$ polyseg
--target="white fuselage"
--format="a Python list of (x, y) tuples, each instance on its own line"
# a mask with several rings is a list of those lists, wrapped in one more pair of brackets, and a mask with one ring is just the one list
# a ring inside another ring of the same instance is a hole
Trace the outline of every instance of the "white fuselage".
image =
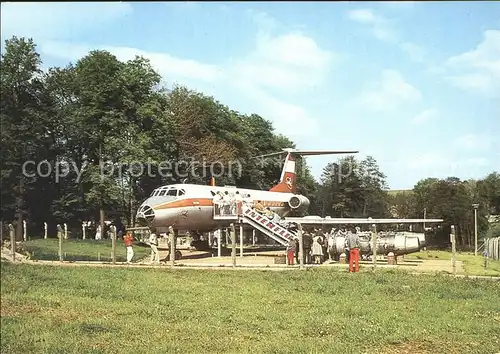
[(158, 232), (166, 232), (169, 226), (173, 226), (176, 230), (187, 230), (210, 231), (220, 227), (227, 227), (233, 221), (217, 220), (214, 219), (214, 207), (213, 200), (217, 193), (222, 192), (244, 195), (249, 195), (248, 199), (254, 202), (259, 201), (264, 205), (280, 215), (284, 215), (289, 209), (288, 202), (294, 194), (290, 193), (275, 192), (236, 188), (237, 187), (224, 187), (203, 185), (183, 184), (176, 184), (157, 188), (148, 199), (144, 201), (138, 211), (138, 218), (142, 218), (141, 211), (148, 206), (153, 210), (154, 216), (149, 220), (148, 225), (157, 229)]

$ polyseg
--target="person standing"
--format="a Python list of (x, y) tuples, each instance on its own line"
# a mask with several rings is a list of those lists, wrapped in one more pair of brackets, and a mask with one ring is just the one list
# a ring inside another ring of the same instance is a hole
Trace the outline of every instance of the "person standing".
[(303, 257), (304, 261), (304, 264), (311, 264), (311, 251), (313, 240), (313, 236), (307, 231), (303, 233), (303, 247), (304, 253)]
[(126, 263), (129, 264), (130, 264), (133, 258), (134, 254), (133, 247), (133, 243), (134, 239), (131, 231), (127, 231), (127, 232), (123, 238), (125, 243), (126, 249)]
[(355, 230), (355, 231), (349, 234), (347, 239), (348, 243), (349, 251), (349, 272), (358, 272), (359, 270), (359, 253), (360, 243), (359, 236), (357, 232), (357, 230)]
[(314, 259), (314, 264), (321, 264), (323, 254), (323, 250), (322, 246), (319, 242), (320, 237), (318, 236), (314, 238), (312, 246), (312, 252)]
[(241, 215), (242, 211), (242, 205), (244, 200), (242, 195), (241, 195), (238, 190), (235, 195), (236, 209), (235, 214)]
[(265, 211), (265, 207), (264, 206), (259, 199), (254, 205), (254, 209), (259, 212), (262, 213)]
[(152, 227), (149, 239), (149, 243), (151, 248), (151, 263), (155, 263), (157, 264), (159, 263), (159, 259), (158, 248), (157, 249), (158, 243), (158, 239), (156, 234), (156, 230)]
[[(176, 241), (175, 232), (173, 228), (173, 226), (169, 226), (168, 229), (168, 234), (167, 236), (168, 240), (167, 245), (168, 243), (168, 252), (167, 261), (171, 261), (170, 257), (172, 249), (172, 243), (173, 245), (174, 251), (174, 256), (175, 254), (176, 252)], [(174, 261), (175, 260), (175, 256), (174, 257)]]
[(294, 241), (295, 245), (295, 260), (297, 264), (300, 264), (299, 255), (300, 246), (299, 243), (299, 239), (297, 238), (296, 237)]
[(95, 240), (101, 240), (102, 238), (102, 232), (101, 227), (99, 224), (96, 229), (95, 238)]

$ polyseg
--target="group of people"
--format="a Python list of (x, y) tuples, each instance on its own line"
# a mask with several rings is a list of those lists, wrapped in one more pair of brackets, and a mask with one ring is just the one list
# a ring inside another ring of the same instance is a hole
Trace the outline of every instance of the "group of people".
[(242, 194), (238, 191), (234, 192), (224, 191), (218, 191), (213, 198), (213, 203), (215, 207), (216, 214), (221, 216), (228, 215), (235, 215), (239, 213), (238, 207), (243, 203), (251, 205), (252, 201), (249, 194)]
[(270, 220), (275, 223), (285, 228), (289, 229), (291, 225), (291, 224), (287, 222), (284, 218), (280, 217), (276, 212), (272, 211), (269, 207), (265, 207), (262, 203), (261, 201), (258, 201), (252, 205), (252, 208), (256, 211), (265, 216)]
[[(335, 240), (337, 236), (344, 236), (345, 242), (344, 248), (346, 252), (349, 262), (349, 271), (354, 272), (359, 271), (360, 247), (360, 241), (359, 236), (360, 232), (360, 228), (356, 227), (351, 230), (348, 230), (344, 227), (337, 230), (333, 227), (330, 232), (325, 233), (320, 229), (306, 230), (303, 234), (304, 264), (321, 264), (328, 259), (332, 260), (336, 250)], [(276, 213), (272, 211), (269, 207), (266, 208), (259, 200), (253, 205), (253, 209), (272, 220), (272, 221), (289, 230), (296, 229), (296, 225), (288, 223)], [(293, 241), (290, 241), (287, 247), (287, 256), (288, 264), (293, 265), (294, 261), (299, 264), (299, 241), (296, 237)]]
[[(147, 242), (151, 249), (151, 263), (158, 264), (160, 261), (158, 249), (158, 245), (159, 243), (155, 228), (151, 228), (149, 237)], [(134, 255), (133, 246), (134, 239), (132, 231), (127, 231), (123, 237), (126, 249), (126, 263), (129, 264), (131, 263)], [(173, 227), (169, 225), (168, 232), (160, 235), (167, 240), (168, 247), (170, 251), (170, 244), (175, 238), (175, 233)]]
[[(344, 236), (345, 241), (344, 248), (349, 261), (349, 272), (355, 272), (359, 271), (360, 247), (360, 227), (348, 231), (344, 228), (339, 230), (332, 229), (330, 233), (323, 233), (321, 229), (305, 230), (302, 236), (304, 253), (303, 258), (304, 264), (321, 264), (328, 259), (332, 260), (336, 250), (335, 240), (338, 235)], [(293, 265), (294, 261), (299, 264), (299, 240), (296, 238), (288, 244), (287, 253), (288, 264)]]
[(111, 239), (112, 235), (112, 229), (111, 231), (112, 226), (115, 226), (118, 237), (121, 237), (123, 234), (123, 225), (117, 225), (113, 222), (105, 221), (104, 226), (104, 230), (105, 231), (101, 230), (101, 226), (99, 222), (91, 221), (87, 221), (82, 223), (82, 227), (91, 234), (94, 233), (94, 239), (97, 240), (107, 239)]

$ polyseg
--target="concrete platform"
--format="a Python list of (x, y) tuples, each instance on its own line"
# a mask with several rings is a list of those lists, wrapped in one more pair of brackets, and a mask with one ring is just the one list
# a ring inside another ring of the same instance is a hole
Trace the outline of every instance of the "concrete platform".
[[(428, 273), (439, 272), (453, 273), (453, 269), (451, 260), (408, 260), (400, 257), (397, 265), (388, 265), (386, 259), (377, 260), (376, 268), (392, 268), (405, 269), (414, 272), (424, 272)], [(176, 261), (176, 266), (197, 267), (232, 267), (232, 260), (231, 256), (227, 256), (217, 257), (215, 253), (200, 251), (181, 250), (182, 256), (181, 260)], [(281, 256), (285, 256), (285, 251), (276, 250), (253, 252), (250, 250), (241, 257), (237, 248), (236, 265), (239, 267), (261, 267), (298, 268), (298, 265), (290, 266), (274, 263), (274, 257)], [(333, 267), (348, 268), (348, 264), (340, 264), (336, 262), (327, 261), (320, 265), (308, 265), (308, 267)], [(372, 269), (373, 265), (372, 261), (360, 261), (360, 269)], [(456, 260), (456, 274), (464, 273), (463, 262)], [(162, 250), (160, 253), (160, 259), (164, 259), (169, 253)], [(150, 264), (149, 257), (137, 263), (144, 264)]]

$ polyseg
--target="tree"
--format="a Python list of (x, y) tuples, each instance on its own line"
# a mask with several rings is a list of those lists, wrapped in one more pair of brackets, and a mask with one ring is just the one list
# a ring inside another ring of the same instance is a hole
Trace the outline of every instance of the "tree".
[(212, 98), (189, 90), (183, 87), (176, 87), (168, 95), (168, 112), (174, 127), (175, 161), (183, 161), (184, 165), (178, 165), (178, 174), (172, 176), (173, 182), (178, 182), (187, 177), (192, 182), (204, 182), (211, 169), (217, 174), (222, 174), (230, 180), (230, 176), (224, 174), (215, 162), (221, 163), (227, 169), (234, 160), (239, 143), (237, 133), (238, 128), (237, 119), (227, 108)]
[(388, 197), (386, 192), (387, 186), (385, 179), (385, 175), (380, 171), (376, 160), (372, 157), (368, 157), (362, 161), (357, 161), (354, 156), (348, 156), (326, 166), (323, 172), (320, 184), (321, 196), (318, 200), (324, 215), (333, 215), (339, 217), (382, 217), (388, 215)]
[(484, 180), (477, 181), (477, 188), (479, 197), (484, 199), (486, 203), (486, 207), (488, 214), (495, 215), (500, 215), (500, 174), (497, 172), (492, 172), (483, 179)]
[[(31, 224), (40, 226), (45, 220), (51, 224), (67, 222), (70, 227), (80, 227), (80, 222), (99, 216), (102, 227), (105, 213), (133, 226), (137, 205), (161, 184), (182, 182), (207, 183), (211, 174), (217, 174), (217, 185), (231, 184), (246, 188), (268, 190), (278, 182), (284, 163), (283, 148), (296, 148), (294, 142), (285, 136), (276, 133), (271, 122), (258, 114), (243, 114), (233, 110), (211, 97), (181, 86), (168, 90), (160, 86), (160, 76), (146, 59), (137, 57), (124, 63), (107, 51), (92, 51), (75, 63), (62, 67), (51, 68), (43, 75), (40, 69), (41, 61), (33, 41), (14, 37), (6, 41), (6, 49), (1, 58), (1, 145), (2, 219), (17, 218), (17, 233), (21, 233), (22, 222), (26, 216)], [(463, 181), (457, 178), (425, 179), (416, 184), (412, 192), (389, 195), (385, 176), (372, 156), (358, 162), (352, 155), (325, 165), (319, 184), (315, 181), (304, 158), (296, 159), (297, 192), (308, 197), (311, 202), (309, 213), (345, 217), (383, 217), (420, 218), (425, 208), (428, 218), (442, 218), (446, 221), (436, 237), (437, 243), (447, 244), (450, 224), (457, 227), (459, 244), (467, 247), (474, 243), (473, 203), (479, 203), (478, 222), (480, 237), (484, 236), (488, 227), (487, 216), (500, 213), (500, 174), (494, 171), (483, 179)], [(36, 173), (36, 163), (44, 163), (47, 176), (43, 177)], [(34, 161), (24, 172), (22, 167), (26, 161)], [(261, 159), (255, 157), (277, 153), (274, 157)], [(173, 163), (166, 171), (161, 165)]]
[(394, 218), (420, 218), (421, 216), (417, 214), (416, 205), (416, 200), (414, 192), (399, 192), (394, 195), (388, 197), (389, 201), (388, 203), (390, 216)]
[(388, 196), (386, 192), (388, 188), (386, 180), (386, 175), (380, 171), (378, 164), (372, 156), (369, 156), (359, 164), (359, 173), (361, 177), (361, 186), (363, 190), (363, 211), (362, 213), (363, 217), (371, 217), (376, 218), (388, 216)]
[(362, 212), (362, 207), (364, 203), (364, 196), (362, 192), (362, 181), (359, 172), (359, 162), (352, 156), (348, 156), (340, 159), (335, 163), (331, 163), (326, 166), (321, 177), (321, 186), (322, 196), (321, 200), (323, 215), (328, 215), (338, 217), (359, 217)]
[[(23, 172), (24, 163), (31, 161), (35, 164), (43, 154), (45, 131), (44, 125), (46, 116), (42, 99), (43, 85), (41, 78), (41, 60), (32, 39), (13, 37), (5, 42), (5, 50), (1, 57), (0, 65), (1, 77), (1, 133), (2, 155), (1, 159), (2, 175), (2, 218), (9, 218), (16, 214), (17, 222), (17, 237), (21, 236), (24, 217), (27, 212), (25, 202), (27, 191), (32, 183), (36, 180), (36, 176), (28, 179), (27, 174)], [(33, 172), (33, 168), (28, 172)]]
[[(457, 235), (457, 244), (461, 246), (471, 247), (474, 243), (474, 218), (472, 204), (478, 202), (477, 183), (474, 181), (462, 181), (455, 177), (450, 177), (442, 180), (434, 179), (427, 179), (419, 182), (413, 189), (416, 199), (416, 210), (419, 211), (426, 208), (428, 218), (442, 218), (444, 221), (441, 232), (435, 235), (435, 241), (439, 244), (445, 244), (449, 243), (449, 236), (451, 224), (456, 227)], [(478, 213), (478, 233), (484, 235), (488, 227), (486, 215), (484, 211), (486, 207), (484, 202), (480, 203), (481, 209)]]

